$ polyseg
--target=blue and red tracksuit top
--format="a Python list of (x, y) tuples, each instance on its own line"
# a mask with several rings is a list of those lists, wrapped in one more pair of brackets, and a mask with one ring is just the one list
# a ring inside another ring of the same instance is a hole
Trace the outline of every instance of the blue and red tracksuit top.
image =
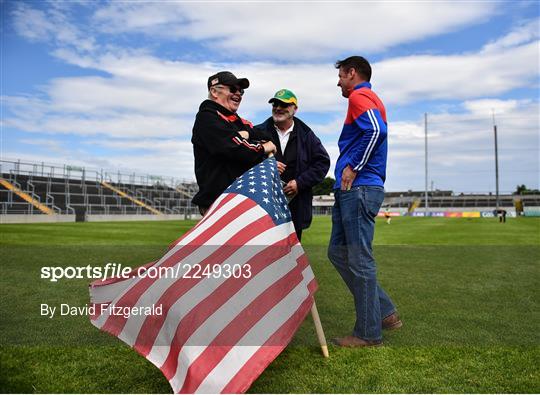
[(342, 172), (348, 164), (357, 174), (352, 186), (384, 186), (386, 174), (387, 148), (387, 123), (385, 107), (380, 99), (372, 90), (370, 82), (364, 82), (355, 86), (349, 97), (347, 116), (338, 142), (340, 154), (335, 167), (335, 174), (336, 182), (333, 189), (340, 189)]

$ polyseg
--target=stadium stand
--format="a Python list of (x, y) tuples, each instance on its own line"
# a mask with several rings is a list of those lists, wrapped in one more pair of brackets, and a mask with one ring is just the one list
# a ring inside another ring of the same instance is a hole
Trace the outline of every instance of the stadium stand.
[[(434, 208), (477, 208), (496, 207), (496, 199), (495, 195), (467, 195), (449, 196), (441, 197), (428, 194), (428, 206)], [(514, 207), (513, 199), (512, 195), (501, 195), (499, 198), (499, 207)], [(425, 208), (425, 201), (422, 196), (418, 208)]]
[[(47, 214), (53, 214), (54, 212), (48, 207), (40, 202), (39, 198), (34, 194), (30, 192), (31, 196), (28, 192), (23, 191), (18, 184), (11, 183), (4, 179), (0, 179), (0, 184), (2, 187), (2, 193), (7, 194), (6, 199), (12, 203), (17, 205), (22, 204), (25, 202), (29, 204), (33, 208), (37, 208), (41, 212)], [(15, 197), (15, 202), (12, 201)]]
[[(454, 195), (452, 191), (430, 191), (428, 194), (428, 205), (430, 209), (443, 211), (447, 210), (476, 211), (484, 211), (493, 210), (496, 206), (496, 197), (492, 194), (464, 194)], [(406, 192), (386, 192), (383, 207), (387, 207), (410, 214), (416, 210), (425, 211), (425, 197), (423, 191), (408, 191)], [(540, 195), (515, 195), (505, 194), (499, 196), (499, 207), (509, 210), (515, 210), (520, 213), (535, 208), (540, 208)], [(315, 213), (320, 214), (328, 214), (329, 210), (324, 208), (333, 205), (334, 200), (332, 195), (326, 196), (314, 196), (314, 203)]]
[(197, 185), (193, 182), (146, 175), (111, 173), (70, 166), (49, 165), (17, 161), (9, 161), (1, 160), (0, 164), (1, 168), (0, 191), (0, 214), (52, 214), (99, 215), (145, 215), (168, 214), (190, 215), (199, 212), (191, 204), (191, 198), (197, 191)]
[[(198, 215), (198, 208), (191, 205), (191, 199), (198, 190), (197, 184), (191, 181), (147, 175), (129, 174), (63, 165), (64, 166), (28, 162), (0, 160), (0, 215), (73, 215), (79, 220), (84, 220), (89, 216), (109, 216), (117, 218), (124, 216), (180, 216), (189, 217)], [(462, 194), (456, 195), (450, 190), (428, 192), (428, 202), (430, 210), (439, 211), (492, 211), (496, 205), (496, 197), (491, 194)], [(411, 216), (415, 210), (425, 211), (424, 191), (407, 191), (403, 192), (386, 192), (383, 206)], [(519, 213), (535, 215), (540, 211), (540, 195), (512, 195), (506, 194), (499, 197), (499, 207)], [(314, 197), (314, 215), (330, 215), (334, 200), (333, 195)]]

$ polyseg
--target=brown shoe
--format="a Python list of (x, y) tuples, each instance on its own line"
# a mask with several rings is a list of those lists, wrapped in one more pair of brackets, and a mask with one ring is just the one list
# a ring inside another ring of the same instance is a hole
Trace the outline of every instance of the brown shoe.
[(337, 338), (333, 339), (332, 342), (337, 345), (343, 347), (373, 347), (382, 346), (382, 340), (376, 341), (371, 341), (362, 339), (352, 335), (347, 337)]
[(398, 315), (397, 312), (393, 313), (382, 320), (382, 329), (387, 330), (393, 330), (401, 328), (403, 324)]

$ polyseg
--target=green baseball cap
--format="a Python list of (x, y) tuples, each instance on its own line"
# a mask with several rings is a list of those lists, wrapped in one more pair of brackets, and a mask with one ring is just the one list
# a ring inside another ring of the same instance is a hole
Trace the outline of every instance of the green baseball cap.
[(274, 97), (273, 97), (269, 100), (269, 104), (276, 100), (278, 100), (285, 103), (292, 103), (297, 106), (298, 104), (297, 98), (293, 92), (289, 90), (285, 89), (281, 89), (275, 93)]

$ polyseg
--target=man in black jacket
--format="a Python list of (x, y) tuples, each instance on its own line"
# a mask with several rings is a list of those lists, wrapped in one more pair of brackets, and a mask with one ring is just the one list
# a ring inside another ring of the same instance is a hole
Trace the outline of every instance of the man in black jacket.
[(249, 139), (257, 139), (257, 133), (253, 131), (253, 127), (250, 122), (239, 117), (237, 113), (245, 89), (249, 88), (249, 81), (245, 78), (238, 79), (231, 72), (223, 71), (209, 77), (207, 85), (209, 93), (208, 99), (202, 102), (199, 108), (193, 129), (192, 141), (195, 161), (195, 173), (199, 190), (192, 200), (195, 205), (199, 206), (199, 210), (203, 216), (210, 206), (229, 185), (238, 177), (265, 158), (266, 154), (275, 152), (276, 146), (270, 141), (264, 143), (251, 141)]
[(272, 117), (268, 118), (263, 124), (255, 126), (255, 130), (260, 130), (263, 137), (272, 141), (277, 148), (276, 157), (281, 178), (285, 184), (284, 191), (290, 200), (289, 205), (294, 226), (299, 240), (301, 239), (302, 231), (310, 226), (312, 219), (312, 187), (321, 182), (328, 172), (330, 165), (329, 155), (313, 131), (303, 122), (294, 116), (298, 108), (298, 102), (294, 93), (286, 89), (280, 89), (269, 101), (272, 105)]

